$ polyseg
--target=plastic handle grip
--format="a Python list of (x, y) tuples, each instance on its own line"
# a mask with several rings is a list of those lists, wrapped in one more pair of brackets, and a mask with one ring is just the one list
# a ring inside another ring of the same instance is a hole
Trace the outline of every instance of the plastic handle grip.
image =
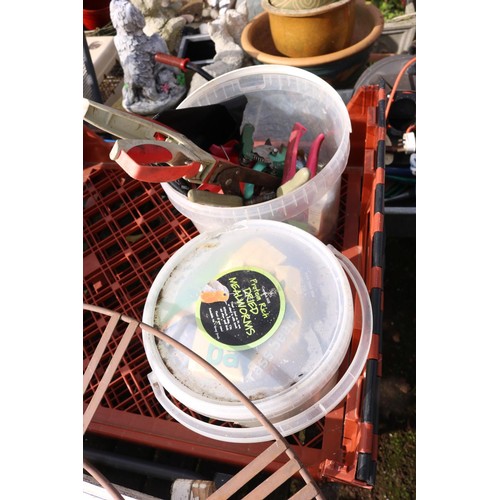
[(162, 53), (155, 53), (155, 61), (160, 63), (178, 68), (185, 72), (187, 71), (187, 65), (191, 60), (187, 58), (182, 59), (168, 54)]
[(312, 144), (310, 150), (306, 166), (310, 170), (311, 178), (315, 176), (317, 172), (318, 161), (319, 151), (321, 145), (325, 137), (324, 133), (320, 133), (315, 139)]
[(296, 166), (298, 151), (299, 143), (302, 136), (307, 130), (303, 125), (298, 122), (296, 122), (290, 135), (285, 158), (283, 174), (282, 181), (282, 185), (289, 181), (293, 178), (296, 172)]
[(178, 151), (182, 153), (182, 147), (174, 144), (167, 144), (161, 141), (117, 140), (110, 154), (110, 158), (116, 161), (128, 175), (137, 180), (155, 183), (170, 182), (174, 181), (183, 177), (191, 178), (197, 175), (202, 167), (202, 163), (196, 160), (180, 165), (164, 165), (168, 162), (176, 161), (175, 153)]

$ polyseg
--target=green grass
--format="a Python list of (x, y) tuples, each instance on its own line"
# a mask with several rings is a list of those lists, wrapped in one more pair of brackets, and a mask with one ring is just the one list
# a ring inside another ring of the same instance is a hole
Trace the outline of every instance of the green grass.
[(334, 499), (339, 500), (414, 500), (416, 496), (416, 433), (413, 429), (395, 431), (381, 435), (379, 439), (376, 480), (374, 488), (370, 490), (348, 485), (340, 485)]
[(377, 468), (378, 472), (374, 492), (377, 498), (386, 498), (394, 500), (398, 499), (403, 500), (411, 500), (415, 498), (416, 470), (416, 434), (414, 430), (408, 430), (406, 431), (398, 431), (389, 433), (382, 436), (379, 442), (378, 459)]

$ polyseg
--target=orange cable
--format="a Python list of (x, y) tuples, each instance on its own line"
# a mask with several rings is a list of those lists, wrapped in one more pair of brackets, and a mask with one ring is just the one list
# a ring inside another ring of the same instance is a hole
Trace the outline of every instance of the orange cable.
[(408, 68), (416, 62), (416, 57), (414, 57), (405, 64), (402, 68), (397, 76), (387, 103), (385, 118), (387, 120), (392, 103), (399, 84), (404, 74)]

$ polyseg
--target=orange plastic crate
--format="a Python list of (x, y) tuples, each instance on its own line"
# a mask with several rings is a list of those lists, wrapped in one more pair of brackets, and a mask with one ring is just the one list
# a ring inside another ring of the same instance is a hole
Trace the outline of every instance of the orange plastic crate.
[[(361, 273), (370, 292), (374, 316), (374, 330), (371, 349), (365, 370), (344, 401), (316, 424), (287, 438), (316, 480), (335, 481), (370, 488), (375, 480), (377, 453), (378, 382), (381, 372), (381, 352), (384, 238), (383, 222), (385, 129), (385, 92), (377, 86), (361, 87), (348, 105), (352, 124), (351, 151), (347, 166), (342, 178), (340, 211), (337, 232), (331, 236), (331, 242), (351, 259)], [(88, 162), (84, 185), (84, 247), (83, 260), (84, 302), (119, 311), (140, 320), (150, 286), (167, 259), (185, 243), (198, 234), (192, 223), (171, 205), (161, 186), (135, 181), (119, 168), (110, 167), (105, 144)], [(172, 419), (157, 401), (147, 378), (151, 369), (145, 355), (141, 335), (135, 334), (90, 426), (88, 432), (205, 459), (243, 466), (250, 462), (265, 449), (266, 443), (240, 445), (212, 440), (191, 431)], [(83, 360), (85, 369), (105, 327), (94, 313), (86, 312), (84, 316)], [(353, 340), (355, 346), (360, 330), (360, 310), (356, 305)], [(88, 402), (99, 380), (93, 380), (84, 396), (84, 405)], [(104, 357), (102, 372), (119, 338), (109, 344), (108, 358)], [(280, 464), (275, 462), (267, 470), (275, 470)]]

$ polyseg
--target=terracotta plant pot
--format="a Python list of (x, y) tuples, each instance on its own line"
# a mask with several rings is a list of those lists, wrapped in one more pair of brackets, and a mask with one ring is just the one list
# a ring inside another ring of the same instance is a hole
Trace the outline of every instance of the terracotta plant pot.
[(110, 0), (83, 0), (83, 25), (86, 30), (93, 30), (97, 28), (102, 28), (110, 22), (110, 12), (109, 8)]
[(354, 24), (355, 11), (354, 0), (335, 0), (325, 5), (316, 8), (295, 10), (287, 8), (278, 8), (271, 4), (269, 0), (262, 0), (261, 4), (264, 11), (268, 13), (272, 38), (277, 50), (283, 55), (294, 58), (311, 57), (338, 51), (346, 47), (350, 41)]
[(245, 27), (241, 36), (241, 44), (243, 49), (253, 60), (257, 64), (271, 64), (286, 65), (303, 68), (319, 76), (332, 85), (341, 85), (346, 81), (360, 68), (365, 64), (369, 57), (372, 48), (383, 32), (384, 22), (382, 14), (373, 4), (369, 4), (362, 0), (357, 0), (355, 4), (355, 20), (352, 37), (347, 47), (339, 51), (312, 57), (300, 57), (296, 58), (286, 57), (277, 50), (271, 35), (269, 17), (268, 12), (263, 12), (254, 17)]

